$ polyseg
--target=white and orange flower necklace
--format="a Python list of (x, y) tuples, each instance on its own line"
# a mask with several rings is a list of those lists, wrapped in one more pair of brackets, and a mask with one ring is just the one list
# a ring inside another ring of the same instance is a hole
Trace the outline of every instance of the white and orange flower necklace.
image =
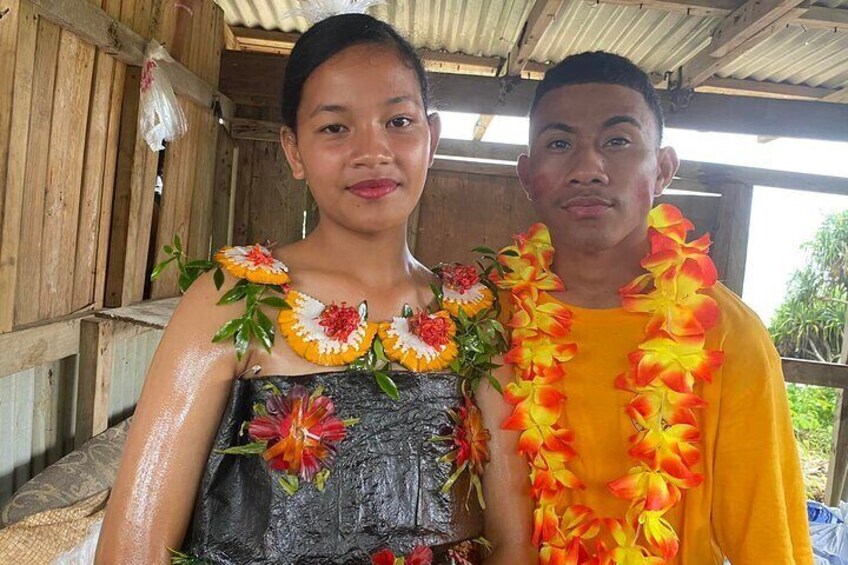
[(370, 322), (365, 301), (356, 308), (345, 303), (325, 304), (307, 294), (290, 288), (288, 270), (265, 246), (256, 246), (224, 248), (215, 255), (216, 263), (235, 277), (258, 283), (283, 286), (286, 305), (278, 315), (278, 325), (289, 346), (304, 359), (321, 366), (348, 366), (367, 355), (371, 350), (377, 335), (381, 342), (379, 349), (389, 360), (415, 372), (444, 370), (457, 358), (458, 348), (455, 341), (457, 328), (450, 315), (457, 316), (462, 309), (469, 318), (493, 305), (494, 295), (482, 282), (476, 268), (462, 265), (447, 265), (437, 270), (442, 282), (441, 310), (434, 312), (405, 308), (403, 314), (383, 323)]
[(680, 540), (664, 515), (681, 500), (683, 490), (700, 486), (704, 477), (693, 469), (700, 459), (700, 435), (694, 411), (707, 403), (693, 391), (696, 381), (710, 382), (723, 357), (722, 352), (706, 350), (706, 332), (718, 322), (718, 304), (703, 292), (716, 284), (716, 268), (708, 255), (709, 235), (688, 243), (685, 236), (694, 226), (672, 205), (658, 205), (649, 215), (650, 252), (641, 263), (647, 272), (620, 290), (626, 312), (648, 315), (644, 339), (628, 357), (630, 368), (616, 379), (615, 386), (635, 394), (624, 409), (636, 428), (627, 454), (635, 461), (626, 476), (607, 484), (613, 495), (631, 502), (624, 518), (599, 517), (589, 506), (567, 503), (567, 490), (586, 488), (568, 466), (576, 454), (576, 433), (562, 425), (566, 400), (558, 383), (567, 377), (567, 364), (578, 352), (579, 344), (567, 342), (571, 327), (571, 313), (567, 306), (544, 294), (564, 290), (562, 282), (550, 269), (554, 253), (547, 227), (536, 224), (497, 256), (505, 271), (497, 285), (510, 292), (513, 309), (511, 348), (505, 360), (513, 365), (517, 380), (506, 387), (505, 400), (516, 407), (502, 426), (506, 429), (521, 431), (519, 449), (529, 460), (532, 497), (535, 501), (533, 540), (539, 548), (541, 564), (662, 565), (677, 554)]

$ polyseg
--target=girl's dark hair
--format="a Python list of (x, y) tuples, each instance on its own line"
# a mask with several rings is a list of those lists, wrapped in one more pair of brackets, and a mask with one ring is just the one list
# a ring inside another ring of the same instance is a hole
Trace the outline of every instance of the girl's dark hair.
[(283, 123), (296, 132), (296, 121), (305, 82), (315, 69), (339, 52), (350, 46), (369, 43), (389, 46), (395, 49), (400, 57), (414, 70), (418, 78), (425, 110), (429, 107), (429, 89), (426, 74), (421, 60), (410, 43), (406, 40), (391, 26), (368, 15), (362, 14), (345, 14), (328, 18), (316, 24), (301, 36), (294, 47), (286, 67), (283, 87), (281, 111)]

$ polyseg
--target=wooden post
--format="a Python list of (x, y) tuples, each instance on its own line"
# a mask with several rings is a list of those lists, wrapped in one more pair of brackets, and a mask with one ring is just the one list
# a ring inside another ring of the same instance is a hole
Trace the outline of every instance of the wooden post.
[(80, 321), (79, 378), (76, 423), (76, 431), (74, 441), (75, 448), (77, 448), (90, 438), (107, 429), (109, 413), (109, 400), (114, 349), (114, 321), (90, 318)]
[(720, 188), (721, 198), (719, 208), (718, 225), (714, 233), (714, 242), (712, 250), (712, 255), (718, 270), (720, 280), (729, 288), (738, 295), (742, 294), (747, 254), (748, 238), (750, 223), (753, 189), (753, 185), (730, 181), (723, 183)]
[[(841, 500), (848, 500), (848, 389), (843, 388), (839, 393), (834, 422), (833, 439), (833, 448), (829, 462), (825, 500), (830, 506), (837, 506)], [(839, 363), (843, 365), (848, 365), (848, 309), (846, 309)]]

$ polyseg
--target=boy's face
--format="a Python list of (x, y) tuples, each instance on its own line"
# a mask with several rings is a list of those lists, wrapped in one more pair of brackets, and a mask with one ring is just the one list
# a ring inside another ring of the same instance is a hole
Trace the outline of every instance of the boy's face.
[(672, 180), (679, 163), (673, 148), (659, 148), (656, 119), (641, 94), (629, 88), (617, 85), (591, 83), (560, 87), (545, 94), (539, 102), (531, 119), (530, 153), (519, 158), (518, 167), (519, 177), (541, 220), (547, 224), (559, 243), (585, 253), (595, 253), (621, 246), (638, 245), (646, 237), (647, 217), (654, 200)]

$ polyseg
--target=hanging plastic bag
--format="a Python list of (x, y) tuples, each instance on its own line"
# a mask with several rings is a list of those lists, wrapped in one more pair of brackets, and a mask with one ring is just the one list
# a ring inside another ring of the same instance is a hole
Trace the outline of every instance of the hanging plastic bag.
[(826, 508), (830, 512), (819, 519), (822, 521), (810, 521), (810, 530), (813, 548), (817, 564), (838, 565), (848, 565), (848, 502), (841, 502), (839, 508)]
[(144, 139), (154, 152), (164, 149), (163, 141), (174, 141), (186, 133), (187, 123), (165, 69), (160, 66), (160, 62), (175, 62), (166, 50), (154, 41), (150, 41), (147, 46), (141, 80), (140, 109), (139, 125)]

